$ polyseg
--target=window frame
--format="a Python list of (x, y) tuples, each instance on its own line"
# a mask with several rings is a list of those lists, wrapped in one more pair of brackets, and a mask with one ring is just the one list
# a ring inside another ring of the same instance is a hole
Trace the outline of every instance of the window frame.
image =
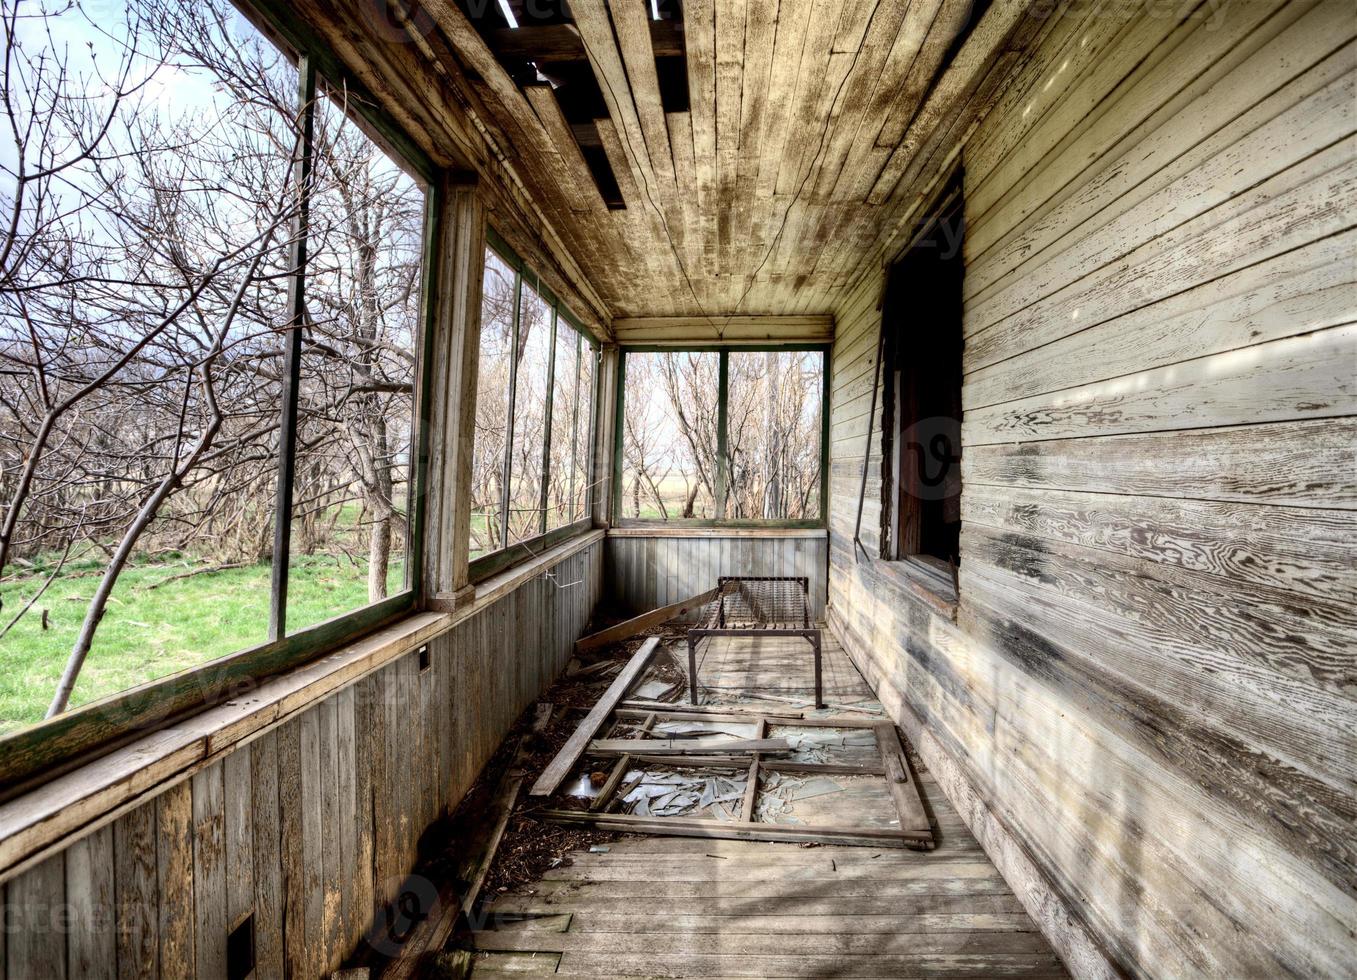
[[(601, 372), (600, 345), (565, 303), (488, 223), (485, 230), (485, 246), (515, 273), (514, 322), (512, 333), (509, 408), (505, 438), (505, 477), (503, 481), (501, 507), (505, 515), (500, 548), (470, 560), (468, 570), (469, 581), (474, 584), (593, 528), (595, 489), (591, 478), (597, 456), (599, 376)], [(546, 301), (552, 312), (549, 367), (546, 382), (546, 406), (542, 472), (538, 498), (543, 502), (537, 535), (520, 542), (509, 543), (508, 500), (511, 490), (508, 469), (512, 464), (514, 441), (514, 410), (517, 397), (517, 352), (519, 337), (517, 321), (522, 303), (522, 291), (525, 283)], [(593, 360), (590, 390), (586, 404), (589, 421), (589, 455), (584, 469), (587, 480), (583, 518), (547, 531), (551, 442), (551, 420), (555, 390), (556, 342), (561, 320), (579, 337), (581, 358), (588, 350)]]
[[(880, 370), (882, 393), (879, 421), (882, 441), (881, 484), (882, 498), (879, 558), (903, 569), (926, 591), (954, 610), (960, 595), (958, 572), (960, 553), (956, 564), (927, 552), (906, 550), (903, 541), (903, 499), (910, 494), (902, 475), (905, 468), (902, 456), (902, 435), (919, 422), (917, 418), (906, 419), (904, 409), (905, 380), (912, 387), (915, 372), (921, 370), (917, 358), (910, 358), (896, 337), (886, 333), (884, 319)], [(950, 176), (907, 245), (887, 268), (887, 295), (891, 290), (890, 279), (922, 242), (935, 233), (941, 222), (964, 216), (964, 171), (958, 167)], [(964, 371), (961, 349), (961, 319), (957, 319), (958, 369)], [(908, 515), (909, 522), (918, 528), (924, 519), (923, 511), (915, 510)], [(961, 405), (961, 390), (965, 377), (958, 373), (957, 404)], [(957, 452), (964, 454), (958, 418)], [(883, 319), (891, 313), (888, 298), (882, 308)], [(965, 308), (958, 290), (958, 312)], [(964, 262), (960, 251), (953, 260)], [(958, 455), (957, 466), (960, 471), (962, 456)]]
[[(829, 483), (829, 453), (831, 370), (831, 344), (760, 343), (756, 344), (657, 345), (633, 344), (620, 346), (615, 376), (616, 396), (611, 482), (611, 523), (616, 527), (663, 530), (677, 528), (753, 528), (821, 530), (827, 526)], [(676, 518), (667, 520), (624, 517), (621, 512), (625, 415), (626, 363), (629, 353), (710, 353), (720, 354), (718, 382), (717, 499), (714, 503), (718, 513), (724, 513), (729, 478), (728, 427), (729, 383), (729, 357), (730, 353), (817, 352), (823, 354), (820, 433), (820, 478), (819, 515), (815, 518), (789, 519)]]
[[(315, 119), (326, 94), (321, 81), (347, 94), (347, 113), (393, 161), (424, 186), (424, 212), (422, 228), (419, 330), (414, 378), (405, 586), (396, 594), (289, 634), (286, 629), (286, 587), (278, 588), (279, 567), (286, 576), (289, 556), (273, 551), (269, 640), (73, 708), (0, 737), (0, 800), (5, 800), (82, 765), (172, 721), (237, 698), (266, 679), (311, 662), (416, 610), (422, 585), (430, 450), (432, 356), (437, 314), (435, 274), (444, 210), (443, 172), (380, 105), (363, 83), (343, 67), (327, 44), (282, 6), (249, 4), (238, 9), (257, 30), (296, 66), (304, 148), (295, 166), (309, 167)], [(287, 336), (277, 468), (278, 489), (275, 512), (275, 541), (291, 541), (292, 487), (282, 487), (296, 461), (295, 409), (289, 423), (286, 406), (295, 402), (301, 357), (288, 357), (301, 338), (296, 329)], [(306, 266), (304, 259), (289, 279), (305, 290)], [(303, 260), (311, 238), (303, 217)], [(288, 315), (293, 321), (295, 308), (290, 287)]]

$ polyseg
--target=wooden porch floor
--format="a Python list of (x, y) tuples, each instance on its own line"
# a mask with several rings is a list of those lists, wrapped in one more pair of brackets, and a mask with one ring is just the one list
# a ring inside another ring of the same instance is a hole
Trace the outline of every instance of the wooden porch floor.
[[(532, 974), (583, 976), (834, 977), (1065, 976), (1062, 965), (928, 773), (919, 778), (939, 846), (933, 851), (656, 837), (630, 838), (610, 844), (607, 853), (573, 852), (570, 863), (549, 872), (539, 881), (499, 897), (491, 904), (492, 920), (477, 936), (478, 956), (473, 975), (479, 978)], [(709, 703), (733, 703), (749, 692), (809, 699), (812, 660), (804, 640), (767, 637), (713, 640), (698, 671)], [(827, 631), (824, 652), (824, 696), (831, 706), (871, 701), (872, 693)]]

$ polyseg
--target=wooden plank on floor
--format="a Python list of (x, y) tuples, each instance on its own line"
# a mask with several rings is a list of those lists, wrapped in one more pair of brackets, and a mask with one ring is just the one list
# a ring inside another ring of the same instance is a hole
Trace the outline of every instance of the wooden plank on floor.
[(582, 756), (588, 745), (617, 704), (641, 675), (658, 648), (660, 641), (658, 637), (652, 637), (644, 643), (590, 711), (556, 756), (543, 771), (531, 788), (529, 796), (547, 796), (553, 793)]
[[(852, 957), (834, 956), (764, 956), (740, 954), (725, 955), (688, 952), (665, 957), (664, 972), (673, 976), (814, 977), (858, 977), (1025, 976), (1029, 977), (1065, 975), (1054, 953), (1037, 955), (873, 956)], [(563, 972), (595, 973), (600, 976), (654, 976), (655, 959), (648, 954), (586, 953), (569, 953), (562, 954), (560, 967)]]
[(827, 841), (850, 842), (879, 847), (901, 847), (920, 838), (916, 832), (872, 827), (834, 826), (801, 826), (797, 825), (657, 817), (652, 818), (626, 814), (594, 814), (561, 810), (541, 810), (534, 815), (551, 822), (631, 833), (647, 833), (753, 841), (762, 840), (818, 843)]
[[(912, 894), (898, 897), (900, 902), (885, 903), (877, 894), (819, 896), (782, 894), (736, 897), (719, 895), (669, 900), (668, 905), (673, 913), (688, 912), (737, 918), (744, 916), (845, 916), (865, 924), (874, 919), (891, 919), (902, 915), (1006, 914), (1019, 915), (1025, 911), (1018, 899), (1010, 893), (985, 894)], [(500, 896), (493, 905), (495, 913), (540, 913), (545, 906), (557, 912), (566, 911), (580, 915), (637, 913), (638, 901), (636, 895), (616, 895), (609, 889), (581, 890), (577, 892), (560, 892), (545, 896)], [(545, 898), (553, 899), (548, 907)]]
[[(831, 866), (827, 863), (819, 867), (789, 867), (779, 873), (764, 865), (715, 862), (704, 864), (679, 859), (648, 864), (643, 876), (653, 881), (687, 881), (785, 879), (878, 880), (888, 878), (904, 878), (986, 876), (993, 874), (993, 867), (980, 852), (968, 859), (932, 861), (933, 853), (915, 852), (921, 860), (916, 864), (901, 863), (869, 866), (847, 864)], [(548, 879), (601, 881), (641, 877), (636, 868), (626, 865), (607, 863), (592, 867), (573, 862), (571, 866), (555, 868), (543, 875)]]
[(902, 829), (928, 831), (931, 843), (931, 828), (927, 814), (924, 809), (894, 724), (887, 720), (874, 725), (877, 743), (883, 765), (886, 770), (886, 780), (898, 813)]
[[(995, 872), (985, 877), (857, 879), (837, 880), (816, 879), (803, 881), (781, 879), (771, 874), (756, 880), (655, 881), (632, 879), (599, 882), (570, 880), (543, 880), (531, 884), (532, 895), (503, 894), (496, 902), (504, 902), (503, 912), (511, 911), (514, 903), (531, 901), (569, 905), (572, 898), (602, 897), (633, 902), (663, 898), (667, 900), (725, 898), (736, 900), (780, 899), (792, 902), (816, 899), (870, 897), (885, 900), (934, 895), (1006, 895), (1010, 893), (1009, 885)], [(902, 907), (909, 908), (911, 902), (904, 902)]]
[(542, 932), (486, 930), (474, 934), (476, 948), (489, 951), (613, 953), (625, 954), (650, 953), (658, 957), (679, 955), (699, 949), (712, 955), (863, 956), (907, 955), (918, 956), (964, 955), (987, 956), (1010, 956), (1051, 955), (1045, 939), (1037, 932), (959, 932), (927, 933), (890, 931), (852, 932), (853, 916), (829, 916), (827, 925), (832, 929), (841, 925), (846, 931), (823, 931), (796, 933), (732, 932), (724, 930), (695, 939), (692, 934), (617, 931), (613, 932), (586, 931)]
[(660, 607), (578, 640), (574, 646), (574, 652), (578, 654), (629, 638), (691, 611), (713, 600), (719, 592), (717, 588), (683, 600)]

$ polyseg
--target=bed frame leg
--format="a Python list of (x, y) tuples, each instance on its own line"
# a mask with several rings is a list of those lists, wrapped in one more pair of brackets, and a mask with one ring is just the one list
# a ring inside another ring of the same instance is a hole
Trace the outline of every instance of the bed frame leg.
[(817, 709), (825, 709), (825, 705), (822, 692), (822, 670), (821, 647), (821, 638), (818, 632), (812, 636), (812, 643), (814, 650), (814, 664), (815, 700)]
[(688, 667), (690, 703), (695, 706), (698, 705), (697, 683), (696, 672), (696, 658), (695, 651), (696, 643), (691, 636), (688, 639)]

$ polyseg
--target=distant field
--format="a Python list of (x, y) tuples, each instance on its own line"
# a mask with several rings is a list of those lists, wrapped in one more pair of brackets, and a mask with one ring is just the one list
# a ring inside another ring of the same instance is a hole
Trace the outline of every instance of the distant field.
[[(681, 515), (692, 482), (696, 480), (695, 476), (685, 480), (684, 475), (671, 473), (658, 482), (659, 493), (664, 503), (668, 518), (673, 519)], [(648, 488), (643, 486), (639, 519), (661, 519), (663, 516)], [(637, 516), (633, 507), (633, 497), (631, 487), (631, 474), (624, 474), (624, 490), (622, 496), (624, 516), (631, 518)], [(699, 494), (695, 506), (695, 518), (711, 517), (711, 503), (703, 494)]]
[[(184, 562), (136, 566), (123, 572), (72, 697), (73, 707), (142, 683), (265, 642), (270, 602), (270, 565), (264, 564), (201, 574), (149, 588), (193, 567)], [(95, 568), (83, 575), (57, 579), (38, 603), (49, 610), (49, 629), (41, 630), (41, 616), (34, 609), (0, 641), (0, 734), (42, 719), (99, 579)], [(367, 605), (367, 564), (340, 556), (295, 557), (289, 581), (289, 631), (304, 627)], [(0, 585), (4, 603), (3, 623), (7, 623), (42, 581), (37, 575)], [(389, 595), (401, 590), (404, 580), (404, 561), (393, 561), (388, 578)]]

